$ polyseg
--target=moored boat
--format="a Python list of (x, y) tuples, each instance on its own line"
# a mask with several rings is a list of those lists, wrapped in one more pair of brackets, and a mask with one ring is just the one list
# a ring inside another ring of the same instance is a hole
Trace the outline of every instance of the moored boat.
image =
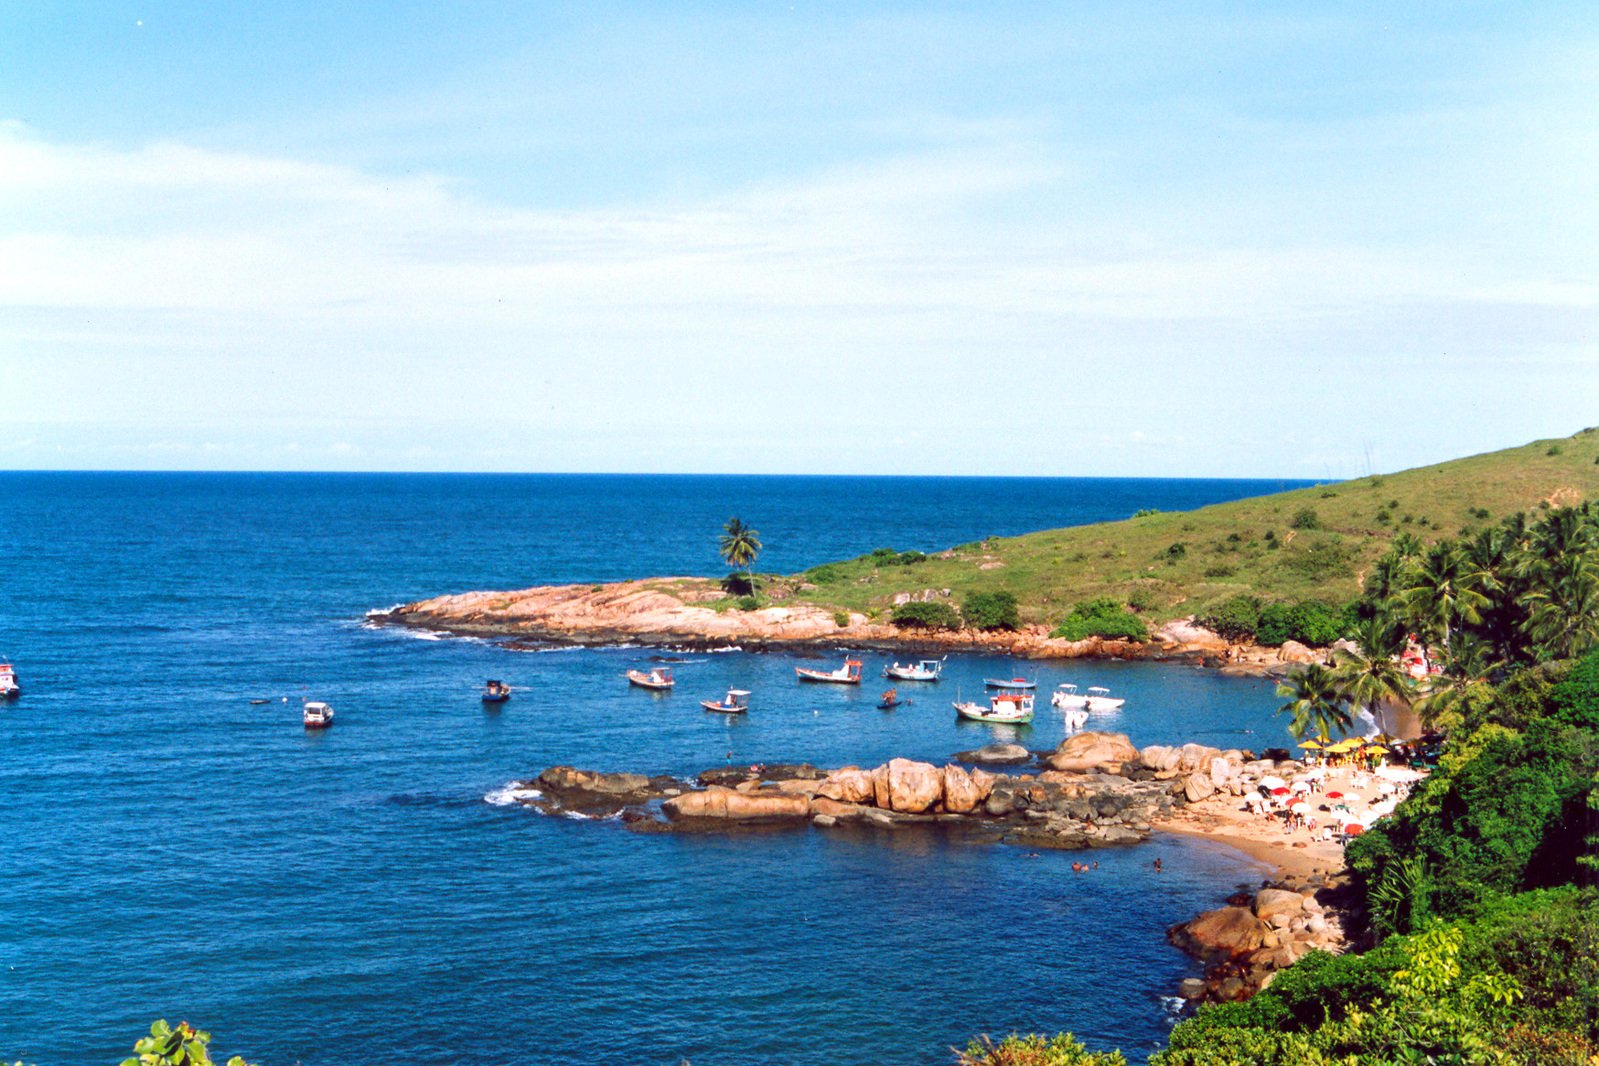
[(860, 684), (862, 663), (859, 659), (846, 659), (842, 667), (833, 671), (821, 671), (795, 667), (797, 678), (802, 681), (843, 684)]
[(921, 660), (914, 664), (901, 664), (896, 661), (883, 669), (883, 677), (903, 681), (920, 681), (935, 682), (939, 680), (945, 657), (934, 660)]
[(730, 689), (723, 701), (701, 701), (701, 705), (705, 710), (727, 714), (739, 714), (748, 712), (750, 692), (744, 690)]
[(1036, 688), (1036, 683), (1021, 677), (1017, 677), (1010, 679), (985, 678), (985, 685), (990, 688), (1011, 691), (1031, 690)]
[(20, 683), (15, 670), (10, 662), (0, 662), (0, 699), (13, 699), (19, 697), (21, 693)]
[(655, 667), (648, 671), (628, 670), (626, 675), (631, 685), (653, 690), (670, 690), (676, 683), (671, 669), (667, 667)]
[(1058, 685), (1051, 698), (1052, 705), (1058, 708), (1082, 708), (1088, 705), (1088, 695), (1078, 693), (1076, 684), (1064, 683)]
[(988, 708), (974, 702), (957, 702), (953, 704), (959, 716), (967, 719), (991, 723), (1011, 724), (1032, 722), (1034, 714), (1034, 695), (1014, 692), (1002, 692), (990, 695)]
[(511, 695), (511, 687), (498, 679), (490, 679), (485, 682), (485, 686), (480, 700), (485, 703), (502, 703), (508, 701)]
[(306, 700), (303, 705), (302, 717), (305, 728), (310, 729), (319, 729), (331, 726), (334, 716), (334, 712), (330, 705), (324, 702)]
[(1126, 699), (1112, 697), (1109, 689), (1095, 686), (1087, 689), (1086, 706), (1089, 711), (1109, 711), (1117, 709), (1124, 705)]
[(1066, 732), (1074, 733), (1082, 729), (1088, 721), (1089, 713), (1086, 709), (1079, 707), (1070, 707), (1063, 710), (1063, 718)]

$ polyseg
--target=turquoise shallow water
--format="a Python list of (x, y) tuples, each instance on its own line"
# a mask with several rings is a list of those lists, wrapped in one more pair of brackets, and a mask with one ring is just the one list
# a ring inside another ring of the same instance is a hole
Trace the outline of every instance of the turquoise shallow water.
[[(366, 627), (366, 610), (444, 591), (667, 573), (715, 573), (715, 528), (734, 510), (763, 531), (770, 568), (788, 570), (882, 546), (933, 549), (971, 539), (1277, 490), (1281, 483), (929, 479), (0, 474), (0, 653), (18, 663), (26, 695), (0, 712), (6, 735), (0, 778), (0, 1053), (47, 1065), (117, 1061), (152, 1017), (187, 1018), (216, 1030), (220, 1049), (264, 1063), (939, 1063), (972, 1033), (1065, 1028), (1141, 1059), (1172, 1021), (1164, 997), (1192, 967), (1160, 934), (1259, 871), (1240, 855), (1181, 840), (1100, 854), (1096, 874), (1072, 875), (1069, 856), (965, 845), (926, 834), (875, 838), (800, 831), (727, 838), (636, 836), (614, 824), (551, 819), (493, 801), (506, 783), (554, 763), (684, 774), (726, 761), (876, 762), (894, 755), (938, 759), (991, 738), (989, 727), (956, 725), (947, 700), (1013, 664), (979, 657), (952, 661), (949, 680), (892, 715), (871, 708), (876, 690), (798, 689), (788, 654), (692, 655), (665, 699), (628, 689), (619, 676), (652, 649), (525, 652)], [(1041, 685), (1105, 683), (1130, 697), (1126, 711), (1103, 722), (1143, 743), (1182, 739), (1257, 746), (1281, 734), (1269, 685), (1177, 668), (1114, 663), (1030, 668)], [(757, 693), (747, 720), (703, 714), (694, 701), (735, 684)], [(297, 723), (302, 692), (333, 701), (339, 721), (327, 734), (306, 734)], [(475, 692), (487, 675), (526, 687), (498, 713), (484, 713)], [(1061, 724), (1044, 713), (1022, 742), (1042, 748), (1060, 740)]]

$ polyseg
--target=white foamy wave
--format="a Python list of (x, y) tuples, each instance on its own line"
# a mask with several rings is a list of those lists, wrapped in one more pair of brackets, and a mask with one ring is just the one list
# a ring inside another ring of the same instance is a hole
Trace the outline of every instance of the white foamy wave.
[(537, 799), (542, 797), (542, 793), (537, 789), (522, 787), (515, 781), (501, 788), (487, 793), (482, 798), (490, 804), (497, 806), (509, 806), (525, 800)]
[(560, 812), (560, 816), (572, 820), (590, 820), (595, 821), (620, 820), (621, 816), (620, 811), (607, 815), (599, 815), (587, 814), (580, 812), (568, 810)]
[(710, 648), (704, 649), (705, 653), (710, 654), (715, 654), (737, 652), (741, 652), (745, 649), (738, 645), (730, 645), (730, 646)]
[(405, 605), (404, 603), (397, 603), (385, 608), (373, 608), (364, 613), (366, 617), (372, 618), (389, 614), (397, 610)]

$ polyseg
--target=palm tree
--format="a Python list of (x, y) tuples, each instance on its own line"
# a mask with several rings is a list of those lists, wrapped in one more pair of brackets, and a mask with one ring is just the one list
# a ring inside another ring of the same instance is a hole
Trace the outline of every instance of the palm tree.
[(1446, 649), (1457, 626), (1481, 623), (1481, 610), (1491, 603), (1484, 590), (1492, 580), (1489, 574), (1473, 565), (1467, 554), (1454, 541), (1441, 541), (1430, 549), (1413, 572), (1410, 585), (1402, 591), (1401, 598), (1407, 617), (1414, 620), (1423, 639), (1424, 650), (1437, 638)]
[(758, 531), (745, 525), (737, 516), (730, 518), (724, 527), (724, 533), (719, 542), (720, 555), (730, 566), (741, 567), (745, 570), (746, 578), (751, 594), (755, 589), (752, 565), (762, 548)]
[(1327, 743), (1333, 730), (1345, 735), (1352, 726), (1354, 719), (1339, 691), (1334, 671), (1313, 662), (1278, 684), (1276, 695), (1289, 701), (1278, 708), (1278, 712), (1292, 715), (1288, 731), (1298, 740), (1302, 740), (1312, 730), (1321, 743)]
[(1406, 644), (1403, 632), (1390, 618), (1379, 615), (1357, 623), (1355, 634), (1356, 649), (1341, 647), (1335, 650), (1334, 681), (1341, 698), (1352, 704), (1366, 708), (1377, 722), (1380, 730), (1388, 732), (1382, 716), (1382, 706), (1389, 701), (1409, 706), (1413, 699), (1414, 689), (1411, 681), (1400, 665), (1399, 658)]
[(1491, 643), (1468, 632), (1459, 634), (1448, 650), (1441, 676), (1429, 678), (1422, 695), (1416, 700), (1415, 708), (1423, 725), (1432, 728), (1443, 716), (1463, 713), (1472, 698), (1491, 694), (1490, 677), (1505, 664), (1493, 658)]
[(1527, 633), (1540, 647), (1540, 658), (1568, 658), (1580, 655), (1599, 644), (1599, 551), (1574, 551), (1535, 566), (1535, 584), (1522, 601), (1529, 611), (1525, 627)]

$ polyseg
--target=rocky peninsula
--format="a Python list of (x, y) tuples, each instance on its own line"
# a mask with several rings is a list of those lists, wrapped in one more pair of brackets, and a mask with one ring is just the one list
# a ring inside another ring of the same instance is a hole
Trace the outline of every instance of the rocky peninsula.
[[(943, 766), (899, 757), (873, 768), (849, 766), (826, 770), (808, 764), (716, 768), (690, 779), (553, 767), (512, 787), (519, 802), (544, 814), (618, 819), (630, 832), (733, 832), (811, 827), (828, 831), (950, 831), (970, 840), (1039, 849), (1079, 850), (1141, 844), (1159, 830), (1194, 833), (1234, 845), (1251, 838), (1250, 828), (1225, 816), (1270, 776), (1291, 774), (1303, 767), (1281, 750), (1257, 754), (1197, 745), (1135, 747), (1125, 735), (1091, 732), (1070, 736), (1053, 751), (1038, 753), (1008, 743), (957, 753)], [(1334, 845), (1291, 848), (1276, 857), (1267, 839), (1254, 839), (1251, 854), (1277, 863), (1279, 873), (1257, 892), (1229, 898), (1226, 906), (1171, 929), (1171, 941), (1207, 963), (1206, 978), (1184, 985), (1183, 995), (1196, 999), (1240, 999), (1269, 982), (1271, 975), (1313, 949), (1340, 951), (1353, 920), (1340, 882), (1341, 854)]]
[(713, 580), (695, 578), (662, 578), (599, 584), (542, 586), (512, 591), (477, 591), (436, 597), (370, 613), (370, 622), (462, 635), (505, 637), (514, 643), (592, 645), (635, 643), (691, 648), (850, 648), (933, 653), (977, 651), (1031, 659), (1107, 658), (1189, 662), (1240, 674), (1285, 673), (1297, 664), (1321, 660), (1327, 653), (1290, 641), (1279, 647), (1232, 643), (1186, 618), (1166, 623), (1147, 642), (1098, 638), (1076, 641), (1050, 637), (1048, 626), (1027, 624), (1015, 630), (962, 629), (951, 631), (900, 628), (855, 612), (833, 612), (811, 605), (774, 606), (745, 611), (726, 607), (725, 594)]

